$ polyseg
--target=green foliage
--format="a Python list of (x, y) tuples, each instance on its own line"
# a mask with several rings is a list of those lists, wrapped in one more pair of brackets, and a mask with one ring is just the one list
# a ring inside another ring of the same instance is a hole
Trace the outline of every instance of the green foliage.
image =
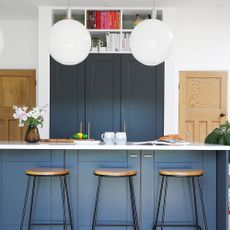
[(209, 134), (208, 135), (205, 140), (205, 143), (210, 144), (228, 145), (230, 145), (230, 122), (227, 121), (226, 123), (222, 125), (218, 128), (216, 128)]

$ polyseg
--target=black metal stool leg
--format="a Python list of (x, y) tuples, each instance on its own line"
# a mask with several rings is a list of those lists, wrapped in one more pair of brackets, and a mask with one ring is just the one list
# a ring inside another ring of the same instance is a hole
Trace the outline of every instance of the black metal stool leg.
[(100, 192), (101, 181), (101, 177), (99, 176), (98, 175), (98, 180), (97, 187), (96, 196), (95, 205), (93, 217), (92, 230), (95, 230), (96, 226), (97, 214), (98, 208), (98, 204)]
[(129, 177), (130, 193), (131, 202), (132, 208), (133, 221), (134, 225), (134, 230), (139, 230), (139, 225), (138, 221), (137, 212), (135, 198), (133, 183), (133, 179), (130, 175)]
[(27, 184), (25, 197), (23, 210), (21, 219), (20, 230), (23, 230), (24, 221), (27, 207), (27, 203), (28, 199), (29, 191), (31, 179), (28, 175)]
[(161, 226), (161, 230), (163, 230), (164, 224), (165, 213), (166, 205), (167, 194), (168, 184), (168, 177), (166, 177), (165, 180), (165, 185), (164, 194), (163, 205), (162, 220)]
[(28, 226), (28, 230), (31, 230), (31, 226), (32, 214), (33, 210), (34, 196), (36, 181), (36, 176), (33, 176), (33, 181), (32, 188), (31, 199), (30, 208), (29, 217)]
[(154, 227), (153, 225), (153, 230), (157, 230), (158, 221), (160, 208), (161, 203), (162, 195), (164, 184), (165, 177), (163, 175), (161, 182), (159, 197), (157, 208), (155, 223)]
[(64, 185), (65, 191), (67, 202), (69, 215), (70, 225), (70, 229), (73, 230), (74, 230), (73, 222), (72, 217), (70, 202), (69, 194), (68, 189), (66, 178), (66, 177), (65, 175), (63, 179), (64, 181)]
[(65, 193), (65, 189), (62, 176), (59, 177), (61, 190), (62, 202), (63, 216), (64, 230), (67, 230), (66, 219), (66, 206)]
[(193, 198), (194, 207), (195, 217), (195, 222), (197, 230), (201, 230), (201, 229), (198, 223), (198, 215), (197, 202), (196, 193), (195, 184), (194, 177), (192, 177), (191, 180), (192, 180), (192, 184)]
[(200, 196), (200, 198), (202, 209), (203, 219), (205, 227), (205, 230), (208, 230), (208, 227), (206, 217), (205, 209), (204, 204), (202, 191), (201, 186), (200, 179), (198, 176), (197, 181), (198, 179), (198, 184)]

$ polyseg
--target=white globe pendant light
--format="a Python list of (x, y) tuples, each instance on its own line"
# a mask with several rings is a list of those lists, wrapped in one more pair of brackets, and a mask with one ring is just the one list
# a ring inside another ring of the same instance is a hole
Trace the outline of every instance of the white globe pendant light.
[(53, 25), (49, 35), (49, 50), (52, 57), (58, 62), (64, 65), (74, 65), (79, 63), (83, 61), (88, 55), (90, 51), (91, 47), (91, 38), (90, 34), (86, 28), (79, 22), (75, 20), (71, 19), (70, 9), (68, 6), (68, 15), (67, 19), (62, 20)]
[(0, 55), (2, 53), (4, 46), (5, 42), (4, 41), (4, 37), (2, 32), (0, 29)]
[(134, 57), (141, 63), (145, 65), (152, 66), (158, 65), (166, 60), (169, 56), (171, 52), (173, 45), (173, 34), (167, 25), (163, 22), (159, 20), (155, 19), (155, 2), (153, 2), (153, 10), (152, 19), (148, 19), (141, 22), (134, 28), (131, 34), (130, 41), (130, 45), (131, 51)]

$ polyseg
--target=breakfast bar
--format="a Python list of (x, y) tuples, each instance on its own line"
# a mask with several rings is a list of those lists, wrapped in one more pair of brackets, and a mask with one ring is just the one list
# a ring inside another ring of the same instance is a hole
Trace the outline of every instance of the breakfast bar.
[[(18, 230), (26, 191), (26, 181), (25, 170), (41, 167), (65, 168), (69, 170), (68, 182), (74, 229), (81, 230), (92, 230), (92, 224), (97, 184), (97, 178), (93, 173), (96, 168), (123, 168), (136, 170), (137, 174), (133, 179), (140, 230), (151, 230), (155, 221), (157, 203), (160, 190), (160, 180), (159, 171), (163, 169), (189, 169), (204, 170), (204, 175), (201, 180), (201, 184), (208, 226), (208, 230), (226, 230), (228, 226), (227, 210), (228, 198), (228, 154), (229, 146), (192, 144), (188, 145), (138, 145), (130, 143), (123, 145), (107, 145), (103, 144), (93, 145), (83, 145), (63, 143), (44, 143), (28, 144), (24, 142), (0, 142), (0, 230)], [(98, 210), (98, 220), (117, 222), (118, 220), (127, 223), (132, 222), (132, 213), (128, 182), (122, 178), (104, 178), (102, 182), (102, 188)], [(190, 185), (186, 179), (169, 178), (167, 204), (165, 210), (165, 223), (172, 224), (182, 224), (187, 225), (194, 222), (193, 202)], [(33, 219), (37, 222), (58, 221), (63, 220), (60, 184), (57, 178), (49, 178), (45, 180), (40, 178), (38, 188), (35, 192), (36, 198), (34, 205)], [(133, 228), (127, 227), (97, 227), (98, 230), (105, 229), (122, 230)], [(202, 217), (202, 209), (198, 201), (198, 218), (201, 226), (203, 226)], [(50, 227), (42, 226), (44, 230), (53, 229), (58, 230), (64, 228), (56, 226)], [(186, 227), (181, 227), (182, 230), (193, 229)], [(168, 227), (166, 229), (177, 229)], [(36, 225), (33, 229), (37, 229)]]

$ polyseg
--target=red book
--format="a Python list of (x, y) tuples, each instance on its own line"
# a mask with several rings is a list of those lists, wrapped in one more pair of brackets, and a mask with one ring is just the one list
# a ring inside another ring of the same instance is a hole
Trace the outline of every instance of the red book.
[(120, 16), (120, 11), (118, 11), (117, 14), (117, 29), (120, 29), (120, 19), (121, 21)]
[(96, 29), (96, 11), (93, 11), (93, 15), (92, 18), (93, 18), (92, 23), (93, 27), (92, 25), (92, 29)]
[(105, 29), (109, 29), (109, 13), (107, 10), (105, 13)]
[(112, 22), (113, 24), (113, 17), (112, 19), (113, 12), (111, 11), (107, 12), (109, 13), (109, 29), (110, 29), (114, 28), (111, 26), (113, 26)]

